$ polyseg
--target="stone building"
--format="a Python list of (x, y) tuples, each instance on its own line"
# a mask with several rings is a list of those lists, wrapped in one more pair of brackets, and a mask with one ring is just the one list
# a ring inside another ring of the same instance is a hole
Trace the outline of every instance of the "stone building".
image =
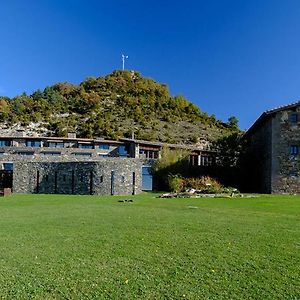
[[(151, 166), (155, 160), (160, 157), (160, 153), (165, 144), (157, 142), (144, 141), (124, 138), (119, 140), (93, 139), (78, 138), (74, 135), (69, 135), (65, 138), (59, 137), (28, 137), (21, 132), (14, 136), (0, 136), (0, 193), (5, 189), (10, 189), (15, 193), (37, 193), (72, 194), (117, 195), (129, 195), (139, 193), (143, 190), (152, 190), (152, 183)], [(168, 144), (166, 146), (172, 149), (181, 148), (187, 149), (191, 152), (190, 159), (191, 164), (207, 166), (213, 163), (214, 156), (213, 152), (189, 146)]]
[(248, 162), (246, 170), (248, 181), (252, 183), (252, 191), (263, 193), (300, 193), (300, 159), (299, 155), (300, 139), (300, 102), (299, 102), (266, 111), (262, 114), (246, 133), (245, 137), (248, 143)]

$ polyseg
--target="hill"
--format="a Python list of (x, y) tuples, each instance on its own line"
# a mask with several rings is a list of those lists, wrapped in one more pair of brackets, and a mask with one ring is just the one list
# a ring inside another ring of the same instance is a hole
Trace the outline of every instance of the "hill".
[(229, 133), (237, 128), (220, 121), (204, 112), (182, 96), (171, 96), (166, 85), (158, 83), (151, 79), (142, 77), (138, 72), (128, 71), (114, 71), (113, 73), (104, 77), (90, 77), (78, 85), (67, 83), (60, 83), (47, 87), (42, 91), (38, 90), (31, 95), (22, 94), (13, 98), (0, 97), (0, 119), (2, 132), (7, 132), (15, 128), (22, 127), (38, 135), (59, 136), (66, 136), (67, 132), (75, 132), (80, 137), (103, 137), (116, 139), (120, 137), (131, 137), (134, 132), (135, 138), (147, 140), (156, 140), (171, 143), (204, 143), (213, 141), (220, 137)]

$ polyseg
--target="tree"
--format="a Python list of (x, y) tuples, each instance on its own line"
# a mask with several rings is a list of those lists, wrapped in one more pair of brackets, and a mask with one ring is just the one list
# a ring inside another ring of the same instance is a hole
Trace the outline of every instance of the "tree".
[(239, 156), (242, 150), (242, 146), (241, 139), (242, 138), (241, 134), (240, 134), (236, 132), (228, 136), (223, 137), (218, 140), (214, 143), (214, 148), (217, 149), (218, 153), (218, 164), (222, 166), (227, 168), (230, 167), (236, 167), (238, 162)]
[(153, 164), (152, 171), (155, 176), (157, 182), (156, 184), (158, 189), (162, 190), (167, 189), (172, 190), (172, 186), (171, 188), (169, 179), (175, 176), (186, 176), (189, 172), (189, 162), (188, 164), (189, 151), (181, 149), (171, 150), (168, 146), (164, 146), (161, 151), (161, 157)]
[(241, 187), (243, 170), (243, 167), (241, 163), (241, 159), (244, 154), (245, 150), (245, 144), (243, 139), (242, 132), (236, 131), (230, 135), (221, 138), (214, 143), (214, 147), (217, 151), (216, 176), (224, 185), (229, 186)]
[(227, 123), (230, 128), (236, 130), (238, 129), (238, 122), (239, 122), (237, 118), (235, 116), (231, 116), (228, 118), (228, 122)]

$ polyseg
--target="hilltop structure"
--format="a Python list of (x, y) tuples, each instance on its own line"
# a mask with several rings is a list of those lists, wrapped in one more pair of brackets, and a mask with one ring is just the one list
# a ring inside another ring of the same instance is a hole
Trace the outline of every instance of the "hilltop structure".
[(262, 193), (300, 193), (300, 162), (299, 158), (300, 124), (300, 102), (294, 103), (267, 111), (262, 114), (247, 132), (245, 136), (248, 142), (247, 160), (249, 161), (247, 171), (249, 180), (252, 184), (252, 190)]

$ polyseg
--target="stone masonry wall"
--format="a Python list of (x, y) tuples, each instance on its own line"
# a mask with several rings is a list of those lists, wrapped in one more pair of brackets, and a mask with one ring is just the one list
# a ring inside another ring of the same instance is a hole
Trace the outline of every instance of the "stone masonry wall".
[(300, 150), (300, 122), (292, 123), (290, 120), (290, 115), (297, 112), (299, 121), (300, 121), (300, 107), (297, 107), (293, 110), (285, 110), (277, 112), (273, 121), (272, 146), (273, 155), (272, 164), (272, 193), (300, 193), (300, 154), (292, 155), (290, 153), (290, 145), (296, 145)]
[(247, 160), (248, 160), (248, 169), (243, 171), (248, 175), (247, 180), (251, 182), (251, 191), (254, 192), (267, 193), (271, 193), (271, 180), (272, 148), (272, 144), (271, 140), (272, 134), (272, 118), (268, 119), (252, 133), (248, 138), (249, 143)]
[(138, 159), (128, 158), (107, 158), (97, 161), (85, 161), (77, 162), (47, 161), (24, 161), (14, 162), (13, 183), (13, 189), (14, 193), (46, 193), (69, 194), (121, 195), (129, 195), (136, 194), (141, 192), (142, 178), (142, 161)]

